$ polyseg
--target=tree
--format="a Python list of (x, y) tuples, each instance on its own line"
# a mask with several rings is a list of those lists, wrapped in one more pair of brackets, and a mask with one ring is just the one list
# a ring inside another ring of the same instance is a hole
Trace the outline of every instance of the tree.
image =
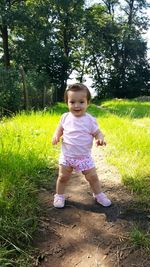
[[(147, 6), (146, 0), (135, 1), (137, 0), (126, 0), (124, 8), (121, 9), (125, 12), (125, 19), (124, 24), (122, 28), (123, 29), (122, 34), (122, 46), (121, 53), (120, 76), (119, 78), (121, 82), (120, 85), (120, 92), (118, 92), (118, 96), (127, 96), (131, 97), (139, 93), (139, 87), (141, 83), (138, 84), (137, 88), (134, 87), (134, 93), (133, 90), (133, 82), (131, 87), (130, 85), (130, 81), (128, 85), (128, 81), (132, 80), (136, 80), (140, 79), (140, 75), (142, 72), (142, 68), (146, 68), (145, 61), (146, 63), (146, 56), (147, 48), (146, 43), (143, 39), (141, 35), (147, 28), (147, 17), (143, 16), (143, 11)], [(143, 90), (144, 83), (141, 88)], [(140, 73), (139, 72), (140, 68), (141, 69)], [(148, 69), (147, 67), (147, 71), (149, 71)]]
[(107, 10), (106, 6), (99, 4), (100, 5), (95, 5), (91, 7), (86, 10), (85, 27), (85, 33), (86, 31), (85, 37), (88, 54), (87, 60), (88, 64), (88, 69), (91, 73), (94, 80), (94, 86), (98, 94), (98, 98), (101, 95), (103, 98), (106, 94), (106, 88), (109, 79), (113, 61), (112, 54), (115, 58), (114, 47), (114, 36), (116, 37), (118, 34), (118, 28), (112, 18), (112, 17)]
[[(142, 1), (129, 0), (125, 1), (125, 5), (121, 7), (121, 2), (113, 0), (104, 0), (98, 5), (92, 6), (88, 11), (88, 24), (91, 26), (86, 31), (90, 31), (91, 38), (89, 43), (87, 39), (89, 52), (93, 55), (89, 64), (89, 66), (92, 70), (95, 85), (99, 96), (132, 97), (136, 96), (141, 93), (148, 92), (149, 88), (147, 77), (149, 77), (149, 66), (146, 57), (147, 48), (146, 43), (142, 37), (141, 33), (147, 29), (147, 19), (145, 16), (141, 15), (146, 7), (146, 1)], [(100, 8), (105, 10), (100, 14), (99, 12)], [(120, 6), (120, 16), (118, 12)], [(93, 40), (97, 42), (95, 46)], [(141, 78), (141, 74), (146, 76)], [(100, 18), (103, 23), (100, 24)], [(106, 13), (107, 17), (103, 15)], [(134, 86), (132, 85), (134, 80)]]
[(15, 21), (19, 15), (21, 18), (20, 11), (22, 15), (22, 8), (24, 1), (19, 0), (1, 0), (0, 3), (0, 8), (1, 12), (0, 19), (0, 35), (2, 39), (3, 53), (3, 59), (4, 65), (6, 68), (6, 69), (10, 67), (10, 61), (11, 57), (9, 43), (9, 32), (13, 31)]
[(56, 36), (56, 43), (58, 48), (59, 46), (60, 66), (60, 70), (59, 68), (60, 74), (59, 78), (60, 80), (60, 85), (58, 89), (59, 99), (60, 101), (63, 100), (64, 91), (66, 87), (67, 81), (74, 67), (75, 62), (79, 60), (77, 50), (79, 50), (81, 45), (80, 38), (80, 31), (82, 27), (83, 9), (84, 1), (82, 0), (76, 0), (72, 1), (66, 0), (55, 0), (54, 3), (57, 17), (55, 26), (56, 28), (57, 35)]
[(14, 41), (13, 57), (17, 63), (22, 64), (26, 70), (35, 68), (40, 73), (44, 71), (49, 75), (49, 82), (55, 86), (60, 101), (63, 100), (63, 96), (67, 80), (74, 67), (74, 62), (78, 60), (76, 50), (78, 50), (80, 45), (80, 27), (83, 14), (83, 5), (84, 1), (80, 0), (68, 1), (60, 1), (56, 0), (46, 1), (35, 1), (31, 0), (26, 2), (26, 17), (23, 23), (16, 25), (15, 32), (18, 37)]

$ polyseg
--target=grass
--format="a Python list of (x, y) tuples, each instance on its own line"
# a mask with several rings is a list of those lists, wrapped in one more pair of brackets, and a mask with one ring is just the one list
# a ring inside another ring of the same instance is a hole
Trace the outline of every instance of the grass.
[(141, 102), (133, 100), (112, 99), (114, 100), (109, 100), (102, 103), (101, 104), (102, 107), (108, 110), (112, 113), (117, 115), (120, 117), (137, 118), (150, 117), (150, 102)]
[(135, 227), (132, 231), (130, 235), (131, 240), (135, 245), (135, 247), (140, 248), (144, 248), (149, 254), (150, 244), (150, 233), (146, 233), (142, 231), (137, 227)]
[[(117, 167), (122, 177), (124, 184), (128, 186), (132, 192), (135, 192), (134, 196), (139, 203), (140, 207), (147, 212), (147, 217), (150, 218), (150, 152), (150, 102), (141, 102), (125, 100), (119, 100), (111, 100), (103, 102), (101, 107), (105, 114), (100, 121), (102, 128), (104, 128), (108, 144), (106, 152), (106, 156), (109, 162)], [(138, 225), (134, 227), (130, 237), (132, 241), (136, 247), (143, 247), (144, 249), (149, 251), (150, 247), (150, 234), (149, 229), (143, 229)]]
[[(37, 200), (37, 187), (44, 186), (51, 187), (54, 179), (54, 175), (58, 153), (58, 149), (51, 146), (51, 138), (59, 119), (58, 115), (43, 112), (31, 113), (30, 115), (24, 114), (26, 113), (19, 114), (13, 118), (9, 119), (3, 119), (0, 124), (0, 134), (2, 137), (0, 141), (0, 167), (1, 171), (0, 176), (0, 239), (2, 250), (0, 248), (0, 254), (4, 256), (0, 256), (0, 266), (7, 266), (8, 264), (12, 265), (12, 258), (15, 257), (14, 250), (18, 254), (22, 254), (22, 251), (26, 250), (27, 245), (29, 245), (33, 234), (37, 226), (38, 203)], [(6, 253), (11, 250), (10, 254)]]
[[(60, 118), (61, 114), (67, 111), (66, 105), (58, 103), (50, 111), (36, 112), (32, 112), (29, 114), (21, 113), (10, 119), (4, 118), (0, 123), (0, 134), (2, 138), (0, 140), (0, 167), (1, 171), (0, 176), (0, 240), (1, 244), (0, 253), (0, 266), (18, 266), (25, 267), (29, 266), (30, 257), (28, 253), (28, 249), (31, 243), (33, 234), (37, 226), (38, 206), (37, 193), (39, 187), (45, 187), (49, 189), (53, 186), (54, 182), (55, 171), (57, 167), (57, 159), (59, 151), (59, 146), (52, 147), (51, 142), (52, 136)], [(103, 102), (101, 108), (91, 105), (88, 110), (92, 114), (96, 117), (105, 135), (106, 140), (108, 144), (105, 150), (107, 159), (119, 169), (123, 182), (135, 193), (139, 200), (143, 205), (143, 209), (149, 209), (150, 197), (150, 165), (148, 164), (150, 161), (150, 140), (149, 136), (150, 126), (150, 115), (149, 102), (141, 102), (125, 100), (112, 100)], [(132, 234), (132, 239), (135, 243), (142, 244), (145, 248), (149, 247), (149, 233), (143, 233), (139, 234), (140, 229), (136, 228)]]
[[(109, 160), (112, 164), (116, 165), (122, 175), (122, 179), (125, 184), (129, 185), (132, 190), (139, 194), (140, 200), (148, 204), (150, 199), (150, 166), (148, 163), (150, 160), (150, 154), (147, 152), (150, 151), (150, 140), (149, 136), (150, 122), (150, 108), (149, 110), (150, 102), (143, 103), (139, 103), (134, 101), (125, 100), (115, 100), (113, 101), (107, 101), (102, 104), (103, 109), (105, 106), (105, 112), (110, 115), (106, 118), (102, 118), (101, 123), (106, 133), (108, 139), (109, 147), (108, 145), (107, 155)], [(136, 109), (133, 114), (131, 107), (133, 103), (136, 105)], [(129, 113), (127, 113), (129, 106)], [(113, 102), (114, 104), (114, 110), (113, 107)], [(142, 106), (142, 112), (141, 109), (141, 104)]]

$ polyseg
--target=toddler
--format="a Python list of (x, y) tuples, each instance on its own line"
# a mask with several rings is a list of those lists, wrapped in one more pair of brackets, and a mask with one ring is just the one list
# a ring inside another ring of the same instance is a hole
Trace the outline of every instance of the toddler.
[(65, 101), (68, 106), (69, 112), (63, 114), (61, 118), (60, 122), (56, 130), (52, 140), (52, 144), (55, 145), (60, 141), (60, 137), (63, 136), (62, 140), (61, 153), (59, 159), (59, 174), (57, 179), (56, 188), (56, 192), (53, 203), (54, 207), (59, 208), (63, 208), (65, 205), (65, 197), (64, 193), (66, 185), (71, 175), (73, 170), (77, 172), (82, 172), (89, 183), (93, 192), (93, 196), (99, 204), (105, 207), (111, 206), (111, 202), (103, 192), (101, 192), (101, 188), (99, 180), (96, 171), (95, 165), (93, 160), (91, 156), (91, 150), (94, 138), (95, 138), (97, 146), (101, 146), (106, 145), (103, 135), (99, 129), (98, 125), (95, 118), (86, 112), (88, 106), (91, 98), (90, 92), (86, 86), (80, 83), (76, 83), (69, 86), (66, 90), (64, 96)]

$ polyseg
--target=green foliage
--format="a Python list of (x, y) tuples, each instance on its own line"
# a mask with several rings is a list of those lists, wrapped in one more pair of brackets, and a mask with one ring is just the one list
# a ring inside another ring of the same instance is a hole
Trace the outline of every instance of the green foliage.
[(93, 86), (96, 91), (99, 98), (118, 97), (125, 97), (132, 98), (141, 95), (149, 95), (150, 91), (150, 67), (147, 58), (147, 44), (143, 37), (143, 33), (148, 27), (148, 18), (143, 14), (147, 7), (147, 1), (124, 1), (124, 5), (120, 0), (111, 1), (107, 0), (86, 8), (83, 0), (65, 1), (54, 0), (36, 1), (14, 1), (0, 1), (0, 8), (1, 12), (0, 21), (0, 66), (5, 67), (8, 72), (7, 77), (2, 84), (0, 90), (2, 99), (4, 106), (7, 110), (17, 111), (24, 108), (23, 98), (20, 94), (21, 90), (20, 82), (18, 80), (17, 74), (13, 74), (13, 82), (10, 76), (10, 67), (18, 70), (20, 65), (23, 66), (26, 76), (26, 82), (28, 87), (30, 100), (30, 107), (36, 109), (46, 106), (53, 101), (62, 101), (65, 88), (70, 75), (73, 71), (77, 71), (77, 77), (80, 82), (84, 81), (85, 74), (89, 74), (93, 80)]
[[(74, 54), (76, 50), (79, 46), (79, 35), (82, 15), (83, 5), (83, 0), (79, 1), (72, 1), (67, 3), (66, 1), (46, 1), (42, 3), (39, 1), (35, 3), (35, 1), (28, 1), (26, 4), (25, 9), (28, 16), (21, 27), (16, 26), (15, 30), (21, 37), (16, 40), (15, 42), (17, 49), (17, 54), (14, 50), (14, 56), (15, 60), (30, 69), (34, 69), (34, 66), (36, 66), (37, 72), (45, 72), (49, 77), (49, 82), (57, 85), (58, 94), (57, 95), (57, 100), (62, 100), (67, 80), (72, 69), (72, 63), (76, 55)], [(30, 23), (30, 27), (29, 29), (28, 23)]]
[(11, 115), (11, 113), (19, 110), (23, 107), (21, 102), (22, 98), (22, 86), (19, 71), (14, 68), (7, 70), (3, 68), (0, 68), (0, 111), (1, 109), (0, 115), (1, 117), (4, 113), (5, 114)]
[[(147, 25), (147, 19), (142, 13), (146, 6), (146, 1), (125, 1), (124, 9), (121, 2), (122, 1), (109, 1), (102, 1), (104, 5), (97, 4), (89, 8), (86, 13), (86, 21), (85, 25), (87, 36), (86, 41), (88, 54), (87, 61), (90, 74), (92, 70), (92, 77), (94, 80), (94, 86), (98, 94), (98, 98), (111, 97), (123, 97), (132, 98), (141, 95), (149, 95), (150, 91), (149, 78), (150, 80), (150, 67), (146, 57), (147, 48), (145, 40), (141, 37), (141, 31), (146, 29)], [(119, 8), (121, 15), (117, 13)]]
[(26, 78), (26, 84), (28, 92), (29, 102), (30, 107), (35, 110), (45, 108), (52, 104), (53, 103), (55, 99), (53, 99), (54, 97), (54, 87), (52, 83), (50, 83), (50, 79), (48, 75), (45, 71), (36, 71), (35, 69), (31, 69), (26, 72), (25, 80)]

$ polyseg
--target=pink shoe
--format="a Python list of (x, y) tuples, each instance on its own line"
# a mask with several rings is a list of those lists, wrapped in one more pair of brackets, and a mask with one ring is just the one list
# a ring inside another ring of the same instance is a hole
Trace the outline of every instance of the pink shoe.
[(55, 194), (54, 196), (54, 200), (53, 204), (55, 208), (63, 208), (65, 205), (65, 196), (63, 195)]
[(100, 204), (105, 207), (107, 207), (111, 205), (111, 203), (110, 199), (108, 199), (105, 193), (101, 192), (101, 193), (95, 195), (93, 192), (93, 197), (95, 198), (96, 202)]

